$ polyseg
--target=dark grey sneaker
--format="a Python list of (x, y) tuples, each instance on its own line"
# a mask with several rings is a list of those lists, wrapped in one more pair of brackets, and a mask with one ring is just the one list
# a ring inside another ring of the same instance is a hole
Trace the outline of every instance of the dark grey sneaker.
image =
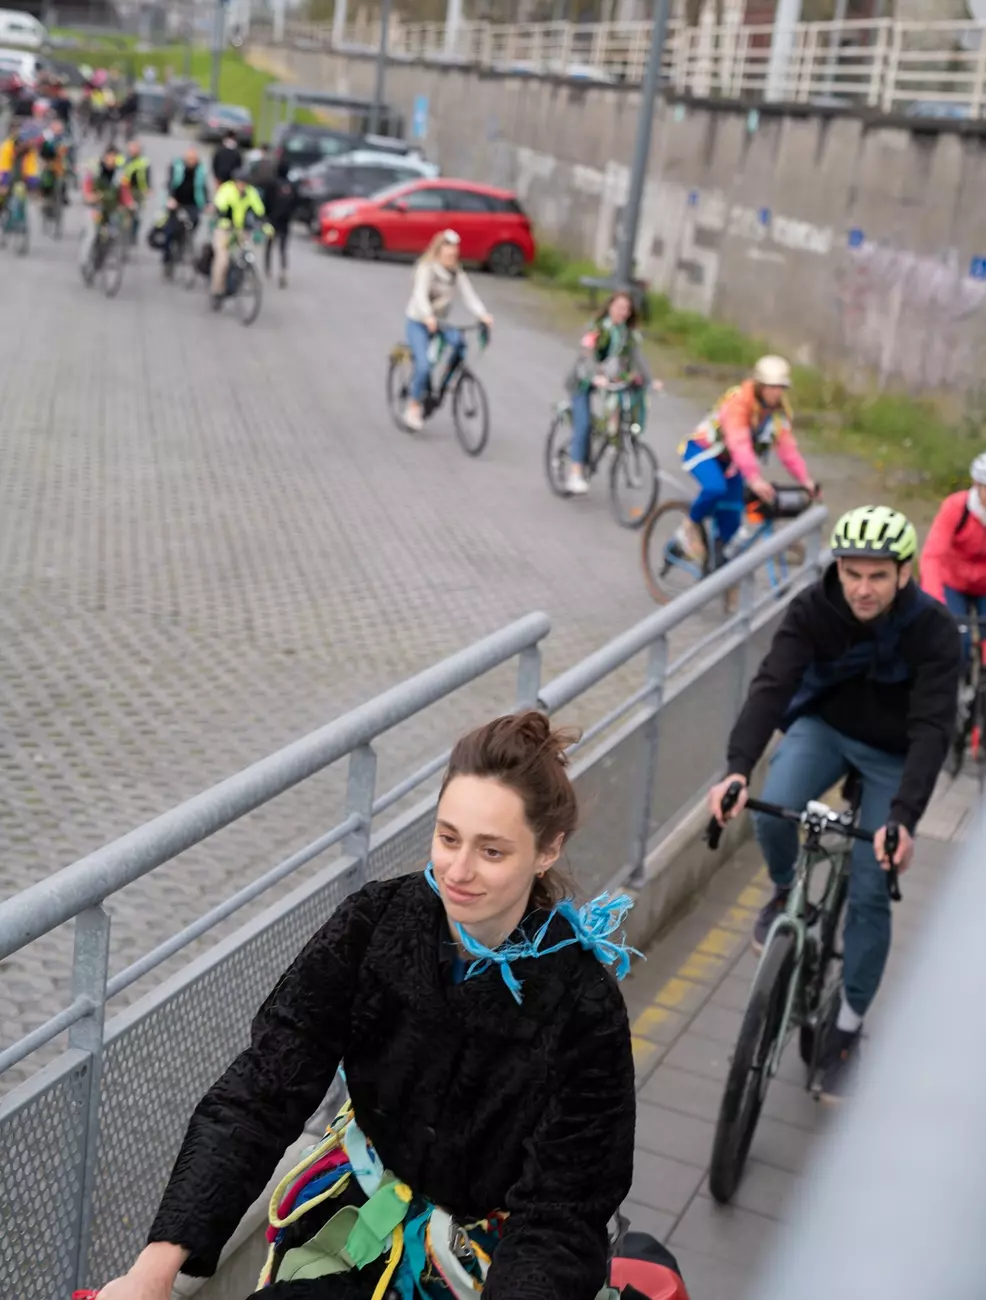
[(790, 890), (776, 890), (773, 898), (762, 908), (755, 923), (753, 937), (753, 946), (756, 951), (762, 951), (767, 936), (776, 917), (785, 911)]
[(859, 1044), (861, 1031), (849, 1032), (833, 1026), (827, 1035), (822, 1048), (816, 1085), (821, 1100), (831, 1103), (843, 1102), (852, 1092), (859, 1059)]

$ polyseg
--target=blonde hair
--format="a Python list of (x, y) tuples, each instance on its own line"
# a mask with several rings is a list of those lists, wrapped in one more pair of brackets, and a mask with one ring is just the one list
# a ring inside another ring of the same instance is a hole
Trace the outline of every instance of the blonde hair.
[(429, 263), (437, 260), (440, 249), (446, 244), (453, 244), (457, 250), (460, 248), (460, 243), (447, 239), (448, 231), (444, 230), (437, 233), (432, 239), (427, 247), (424, 251), (419, 259), (419, 263)]

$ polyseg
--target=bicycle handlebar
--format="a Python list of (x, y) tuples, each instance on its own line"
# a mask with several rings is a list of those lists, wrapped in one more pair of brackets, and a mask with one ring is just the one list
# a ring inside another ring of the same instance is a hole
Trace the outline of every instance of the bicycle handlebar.
[[(858, 828), (848, 820), (848, 814), (827, 810), (824, 818), (813, 812), (813, 802), (800, 812), (769, 802), (750, 797), (746, 801), (746, 808), (785, 820), (801, 826), (814, 824), (820, 832), (827, 828), (862, 842), (873, 843), (875, 833)], [(888, 891), (893, 901), (900, 901), (902, 897), (899, 885), (899, 873), (894, 861), (900, 842), (900, 826), (892, 821), (885, 826), (884, 859), (887, 863)], [(745, 787), (739, 782), (733, 782), (723, 797), (721, 805), (723, 816), (728, 818)], [(714, 852), (718, 847), (725, 827), (716, 818), (711, 817), (704, 838)]]

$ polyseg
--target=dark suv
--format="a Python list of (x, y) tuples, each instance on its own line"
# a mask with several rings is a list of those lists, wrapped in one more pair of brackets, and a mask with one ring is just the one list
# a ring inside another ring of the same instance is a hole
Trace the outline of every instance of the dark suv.
[(359, 138), (351, 133), (327, 127), (292, 124), (284, 125), (276, 131), (273, 142), (275, 158), (279, 167), (286, 160), (290, 173), (295, 173), (324, 159), (351, 152), (356, 146)]

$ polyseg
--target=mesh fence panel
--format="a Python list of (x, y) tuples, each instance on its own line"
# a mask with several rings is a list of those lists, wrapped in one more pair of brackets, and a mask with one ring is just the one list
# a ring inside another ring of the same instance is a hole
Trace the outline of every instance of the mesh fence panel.
[(369, 856), (368, 875), (372, 880), (390, 879), (425, 867), (429, 860), (437, 799), (436, 795), (418, 810), (414, 810), (404, 819), (393, 826), (385, 837), (374, 843)]
[(113, 1037), (105, 1049), (98, 1163), (93, 1202), (93, 1234), (89, 1252), (88, 1285), (100, 1285), (127, 1268), (143, 1245), (191, 1113), (203, 1093), (247, 1043), (251, 1017), (283, 971), (345, 896), (351, 876), (332, 879), (264, 930), (253, 935)]
[(89, 1077), (88, 1061), (77, 1052), (70, 1052), (39, 1074), (35, 1080), (0, 1105), (0, 1295), (6, 1300), (65, 1300), (73, 1288), (83, 1165)]
[(738, 664), (731, 653), (711, 666), (665, 703), (658, 720), (658, 749), (650, 825), (651, 837), (670, 823), (706, 789), (723, 762), (726, 740), (733, 724), (737, 701)]
[(589, 767), (575, 773), (574, 781), (580, 805), (580, 827), (568, 851), (568, 861), (580, 896), (590, 898), (599, 892), (629, 860), (629, 852), (636, 824), (636, 807), (642, 790), (640, 777), (645, 759), (642, 723), (624, 731), (601, 749), (594, 752)]

